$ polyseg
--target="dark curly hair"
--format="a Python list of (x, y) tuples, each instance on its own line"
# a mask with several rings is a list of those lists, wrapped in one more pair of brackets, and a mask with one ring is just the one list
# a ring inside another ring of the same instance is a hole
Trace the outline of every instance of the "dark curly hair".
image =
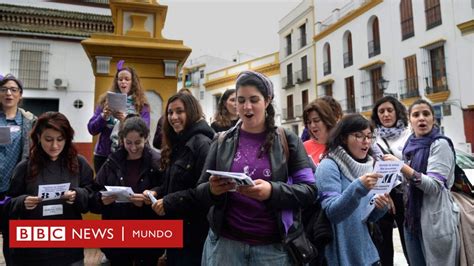
[(371, 120), (375, 127), (383, 125), (382, 124), (378, 115), (378, 109), (383, 103), (390, 102), (394, 107), (395, 112), (396, 116), (396, 121), (401, 120), (405, 128), (406, 127), (408, 126), (408, 118), (407, 111), (406, 107), (395, 98), (391, 96), (386, 96), (382, 98), (378, 100), (377, 100), (372, 110), (371, 119)]
[(60, 132), (65, 141), (64, 147), (59, 156), (58, 160), (59, 160), (66, 165), (70, 173), (74, 175), (79, 173), (79, 164), (77, 156), (78, 152), (73, 143), (74, 131), (65, 115), (58, 112), (44, 112), (37, 120), (31, 132), (32, 145), (30, 149), (30, 168), (31, 170), (29, 178), (31, 180), (36, 180), (37, 176), (44, 167), (49, 159), (49, 155), (44, 151), (41, 145), (40, 140), (41, 135), (45, 130), (50, 129)]

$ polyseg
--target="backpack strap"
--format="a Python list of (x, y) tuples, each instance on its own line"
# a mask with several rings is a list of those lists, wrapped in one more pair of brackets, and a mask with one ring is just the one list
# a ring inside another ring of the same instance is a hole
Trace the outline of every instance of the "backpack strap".
[(283, 127), (277, 127), (277, 133), (281, 143), (283, 147), (283, 151), (284, 151), (287, 162), (289, 161), (289, 148), (287, 139), (285, 131)]

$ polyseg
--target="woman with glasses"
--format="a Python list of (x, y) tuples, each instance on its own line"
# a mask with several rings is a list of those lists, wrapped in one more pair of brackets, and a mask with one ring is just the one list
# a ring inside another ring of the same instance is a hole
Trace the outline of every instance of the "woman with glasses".
[(30, 141), (29, 134), (36, 118), (33, 114), (19, 107), (22, 98), (23, 88), (22, 82), (9, 73), (6, 77), (0, 76), (0, 127), (8, 127), (10, 134), (10, 143), (0, 143), (0, 209), (1, 229), (3, 233), (3, 237), (4, 243), (3, 248), (5, 260), (9, 264), (8, 251), (8, 213), (3, 214), (3, 210), (9, 199), (5, 195), (10, 185), (11, 176), (16, 165), (23, 159), (27, 158), (29, 154), (29, 146)]
[(381, 175), (373, 172), (373, 166), (374, 160), (371, 156), (371, 146), (374, 139), (373, 130), (369, 121), (359, 114), (351, 114), (343, 117), (330, 134), (328, 139), (326, 156), (317, 168), (315, 176), (320, 177), (315, 180), (319, 191), (321, 205), (331, 223), (334, 238), (332, 242), (326, 246), (325, 254), (328, 265), (373, 265), (379, 262), (378, 252), (370, 237), (368, 229), (363, 219), (367, 214), (367, 209), (371, 200), (375, 201), (375, 208), (368, 217), (368, 221), (375, 221), (386, 213), (389, 200), (387, 195), (380, 195), (374, 198), (368, 194), (375, 185)]
[[(377, 101), (373, 107), (371, 119), (375, 127), (376, 142), (373, 147), (374, 151), (377, 150), (379, 154), (378, 158), (384, 154), (391, 154), (402, 160), (402, 150), (408, 138), (411, 134), (411, 130), (408, 127), (408, 119), (406, 107), (392, 96), (385, 96)], [(372, 236), (379, 252), (382, 265), (393, 265), (393, 260), (394, 252), (392, 239), (394, 222), (396, 222), (398, 229), (403, 250), (406, 258), (408, 259), (405, 246), (403, 226), (404, 216), (403, 193), (402, 186), (398, 186), (389, 193), (394, 206), (380, 219), (375, 223), (378, 228), (372, 227)]]
[(17, 163), (22, 159), (27, 159), (29, 152), (29, 133), (36, 118), (33, 114), (19, 107), (22, 98), (23, 88), (21, 81), (17, 79), (12, 75), (8, 75), (0, 79), (0, 126), (9, 127), (11, 142), (7, 144), (0, 144), (0, 160), (3, 164), (0, 164), (0, 197), (2, 201), (9, 186), (9, 181), (13, 170)]
[[(452, 141), (448, 137), (443, 136), (435, 122), (433, 107), (426, 100), (420, 99), (412, 104), (409, 109), (409, 119), (413, 132), (407, 141), (403, 150), (403, 158), (405, 163), (401, 170), (405, 178), (406, 191), (405, 216), (404, 227), (405, 239), (410, 265), (459, 265), (460, 240), (458, 231), (459, 215), (459, 208), (453, 201), (450, 191), (454, 181), (455, 161), (455, 155)], [(400, 160), (392, 154), (385, 154), (383, 160)]]

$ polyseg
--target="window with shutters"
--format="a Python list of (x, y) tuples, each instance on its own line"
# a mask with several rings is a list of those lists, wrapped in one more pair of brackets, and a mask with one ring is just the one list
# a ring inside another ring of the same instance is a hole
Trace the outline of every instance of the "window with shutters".
[(414, 25), (413, 18), (412, 1), (410, 0), (401, 0), (400, 3), (400, 12), (401, 26), (402, 40), (404, 40), (414, 36)]

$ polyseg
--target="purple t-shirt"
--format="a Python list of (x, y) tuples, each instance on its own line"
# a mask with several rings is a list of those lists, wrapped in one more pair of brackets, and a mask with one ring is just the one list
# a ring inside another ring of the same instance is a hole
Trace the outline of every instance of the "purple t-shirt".
[[(248, 197), (236, 192), (229, 192), (229, 200), (226, 212), (222, 235), (228, 238), (256, 245), (278, 242), (280, 237), (278, 230), (276, 213), (268, 209), (263, 202)], [(266, 133), (261, 133), (255, 134), (246, 132), (241, 129), (238, 146), (233, 161), (231, 169), (232, 172), (244, 172), (254, 180), (259, 179), (270, 181), (272, 176), (270, 161), (268, 155), (264, 154), (261, 158), (257, 158), (261, 145), (265, 142)]]

